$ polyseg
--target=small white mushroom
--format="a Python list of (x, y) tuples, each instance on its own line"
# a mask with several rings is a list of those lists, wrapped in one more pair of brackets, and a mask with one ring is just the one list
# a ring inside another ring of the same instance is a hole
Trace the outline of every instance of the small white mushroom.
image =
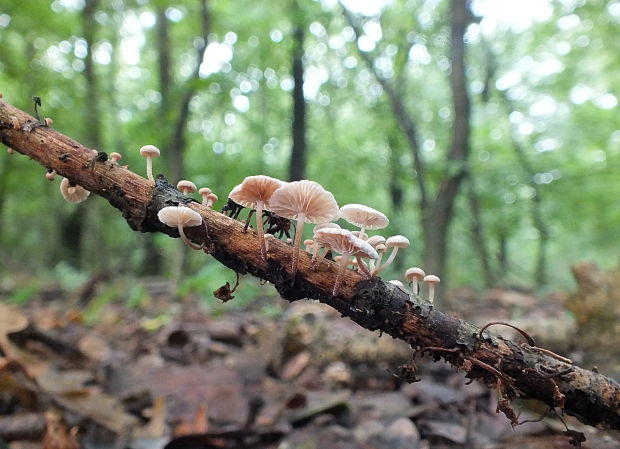
[(147, 177), (149, 180), (154, 182), (154, 179), (152, 169), (152, 159), (160, 156), (160, 150), (156, 147), (152, 145), (146, 145), (140, 148), (140, 154), (144, 157), (146, 157), (147, 169)]
[(435, 285), (440, 283), (440, 279), (438, 276), (434, 275), (426, 275), (424, 278), (424, 282), (428, 284), (429, 286), (429, 294), (428, 301), (432, 304), (434, 300), (435, 286)]
[(177, 183), (177, 189), (181, 191), (184, 195), (189, 195), (197, 191), (196, 185), (192, 182), (188, 180), (182, 180)]
[(401, 235), (397, 235), (391, 237), (386, 240), (385, 246), (388, 248), (392, 248), (392, 252), (386, 262), (382, 265), (376, 267), (373, 271), (373, 275), (376, 275), (392, 263), (395, 258), (397, 253), (400, 248), (405, 248), (409, 247), (409, 240), (405, 237)]
[(218, 197), (215, 193), (211, 193), (207, 195), (207, 200), (206, 205), (208, 208), (212, 208), (213, 204), (218, 201)]
[(206, 187), (203, 187), (199, 189), (198, 192), (202, 197), (202, 203), (203, 205), (207, 205), (208, 197), (208, 195), (212, 193), (212, 191), (210, 188)]
[(388, 218), (384, 214), (377, 210), (361, 204), (346, 204), (339, 209), (340, 217), (346, 221), (360, 228), (360, 238), (366, 240), (364, 232), (368, 229), (382, 229), (388, 226), (389, 222)]
[(275, 240), (275, 236), (272, 234), (270, 234), (266, 233), (268, 234), (263, 234), (263, 237), (265, 245), (265, 249), (267, 256), (268, 254), (270, 243), (271, 242)]
[(413, 294), (419, 295), (419, 282), (423, 280), (425, 276), (425, 272), (421, 268), (417, 267), (412, 267), (407, 269), (405, 273), (405, 277), (406, 279), (412, 287)]
[(122, 155), (120, 153), (116, 152), (111, 152), (109, 156), (110, 156), (110, 161), (114, 164), (118, 164), (118, 162), (121, 158), (122, 160)]
[(91, 192), (78, 185), (72, 184), (67, 178), (63, 178), (60, 184), (60, 190), (61, 194), (65, 200), (71, 203), (78, 203), (82, 202), (86, 200)]
[(48, 117), (47, 116), (44, 120), (45, 126), (50, 127), (53, 123), (53, 119)]
[(46, 172), (45, 176), (47, 180), (52, 181), (56, 178), (55, 177), (56, 173), (54, 169), (50, 169), (50, 170)]
[(15, 116), (11, 116), (11, 121), (13, 128), (17, 130), (21, 129), (21, 125), (19, 119)]
[(187, 207), (169, 206), (161, 209), (158, 213), (159, 220), (166, 225), (172, 227), (177, 227), (181, 238), (190, 248), (198, 250), (202, 249), (202, 245), (196, 245), (187, 238), (184, 232), (184, 227), (194, 227), (202, 224), (202, 216), (197, 212)]

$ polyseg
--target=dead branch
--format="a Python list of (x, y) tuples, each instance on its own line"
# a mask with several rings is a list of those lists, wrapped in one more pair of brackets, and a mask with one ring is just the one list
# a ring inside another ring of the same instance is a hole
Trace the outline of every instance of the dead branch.
[(478, 328), (435, 309), (429, 303), (377, 278), (366, 280), (355, 271), (346, 270), (339, 296), (332, 297), (331, 293), (337, 269), (336, 264), (328, 260), (320, 261), (315, 269), (311, 269), (311, 258), (304, 252), (300, 257), (297, 275), (293, 276), (287, 271), (291, 265), (292, 251), (290, 246), (278, 240), (270, 243), (267, 261), (260, 258), (260, 246), (255, 231), (244, 232), (242, 223), (212, 210), (179, 192), (160, 175), (154, 183), (127, 169), (97, 156), (97, 152), (51, 129), (24, 112), (0, 100), (0, 139), (7, 146), (104, 198), (120, 211), (133, 230), (143, 232), (159, 232), (179, 238), (177, 230), (164, 225), (157, 219), (157, 212), (163, 207), (183, 203), (201, 214), (207, 225), (190, 228), (185, 232), (192, 241), (207, 248), (215, 259), (240, 274), (248, 273), (272, 283), (283, 298), (290, 301), (306, 298), (318, 300), (329, 305), (370, 331), (379, 330), (408, 343), (413, 349), (434, 348), (431, 352), (436, 359), (443, 358), (457, 369), (464, 370), (468, 378), (480, 380), (490, 388), (501, 386), (501, 408), (508, 417), (513, 412), (508, 402), (517, 397), (542, 400), (552, 408), (558, 408), (588, 424), (620, 430), (620, 385), (603, 375), (574, 366), (534, 347), (487, 335)]

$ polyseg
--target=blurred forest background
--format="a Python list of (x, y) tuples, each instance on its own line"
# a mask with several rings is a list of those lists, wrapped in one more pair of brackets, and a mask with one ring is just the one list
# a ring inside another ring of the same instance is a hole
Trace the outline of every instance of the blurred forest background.
[[(153, 168), (173, 183), (186, 178), (217, 193), (221, 210), (231, 189), (249, 175), (264, 174), (285, 180), (314, 179), (333, 193), (339, 204), (362, 203), (386, 213), (392, 223), (382, 235), (404, 234), (412, 242), (383, 277), (402, 280), (404, 269), (415, 265), (440, 276), (449, 289), (439, 297), (439, 307), (481, 326), (492, 321), (506, 320), (532, 333), (544, 346), (620, 379), (618, 336), (620, 329), (620, 123), (618, 112), (620, 89), (620, 0), (251, 0), (0, 0), (0, 91), (8, 102), (33, 114), (33, 96), (41, 97), (40, 114), (54, 119), (53, 128), (92, 148), (123, 154), (122, 163), (141, 175), (146, 174), (139, 147), (152, 143), (163, 151)], [(20, 155), (0, 151), (0, 335), (0, 344), (12, 344), (2, 335), (29, 333), (21, 343), (46, 368), (45, 375), (26, 385), (13, 378), (0, 396), (0, 441), (46, 435), (54, 428), (46, 412), (60, 406), (86, 447), (123, 447), (130, 428), (136, 441), (156, 437), (161, 444), (135, 447), (163, 447), (171, 436), (228, 429), (252, 437), (254, 423), (276, 433), (282, 443), (247, 447), (330, 447), (344, 449), (569, 447), (564, 426), (550, 420), (538, 423), (547, 410), (523, 413), (534, 422), (514, 430), (497, 410), (495, 394), (441, 364), (420, 365), (423, 382), (409, 384), (393, 372), (413, 357), (408, 345), (361, 329), (326, 306), (307, 301), (285, 304), (271, 287), (244, 276), (232, 302), (223, 304), (211, 293), (236, 275), (199, 251), (189, 251), (177, 238), (132, 232), (118, 211), (97, 196), (75, 206), (59, 195), (59, 179), (47, 181), (42, 167)], [(2, 431), (14, 414), (21, 419), (36, 414), (20, 438)], [(616, 439), (588, 433), (593, 448), (618, 448)], [(93, 428), (105, 428), (118, 440), (102, 446)]]
[[(387, 278), (401, 278), (400, 269), (418, 264), (450, 281), (451, 286), (507, 285), (548, 290), (572, 288), (570, 264), (589, 259), (608, 269), (617, 265), (619, 252), (620, 130), (618, 96), (620, 2), (599, 0), (517, 1), (476, 0), (471, 3), (430, 0), (321, 0), (261, 2), (122, 0), (0, 0), (0, 89), (10, 103), (32, 112), (32, 96), (42, 97), (42, 115), (54, 118), (54, 128), (95, 149), (120, 152), (130, 168), (141, 173), (140, 145), (155, 144), (164, 156), (155, 162), (155, 173), (164, 173), (172, 183), (185, 178), (212, 189), (221, 197), (215, 208), (221, 208), (230, 189), (247, 176), (262, 173), (286, 180), (306, 178), (316, 180), (333, 192), (340, 205), (358, 201), (385, 212), (391, 220), (389, 234), (406, 234), (413, 244)], [(25, 297), (45, 277), (76, 285), (100, 271), (168, 276), (178, 281), (179, 294), (195, 293), (206, 296), (221, 283), (225, 270), (198, 254), (189, 254), (182, 275), (171, 262), (179, 259), (179, 241), (131, 232), (119, 213), (98, 197), (77, 207), (61, 200), (57, 183), (47, 182), (39, 165), (4, 153), (0, 154), (0, 272), (5, 286), (26, 286)], [(248, 280), (249, 297), (261, 288)]]

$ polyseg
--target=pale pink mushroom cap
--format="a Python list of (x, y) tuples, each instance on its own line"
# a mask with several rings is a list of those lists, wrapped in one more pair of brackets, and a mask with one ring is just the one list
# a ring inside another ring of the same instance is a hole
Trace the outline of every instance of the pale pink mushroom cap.
[(158, 217), (160, 221), (168, 226), (173, 227), (181, 226), (182, 227), (192, 227), (200, 225), (202, 222), (202, 216), (197, 212), (187, 207), (168, 206), (161, 209), (158, 213)]
[(339, 210), (335, 199), (332, 193), (324, 189), (321, 185), (316, 182), (307, 180), (301, 180), (288, 183), (284, 185), (273, 194), (270, 200), (271, 210), (277, 214), (283, 217), (297, 220), (300, 215), (303, 215), (305, 222), (317, 223), (323, 223), (335, 220), (338, 216)]
[(196, 185), (192, 182), (188, 180), (182, 180), (177, 183), (177, 189), (181, 191), (186, 195), (197, 191), (197, 189)]
[(407, 269), (405, 273), (405, 277), (408, 282), (412, 282), (413, 280), (420, 281), (424, 279), (425, 275), (425, 273), (421, 268), (417, 267), (413, 267), (408, 269)]
[(362, 232), (367, 229), (383, 229), (389, 225), (389, 220), (384, 214), (377, 210), (361, 204), (348, 204), (340, 207), (340, 217), (346, 221), (360, 228)]
[(60, 191), (62, 195), (65, 200), (71, 203), (78, 203), (82, 202), (86, 200), (91, 192), (78, 185), (71, 186), (70, 182), (67, 178), (63, 178), (60, 184)]
[(349, 231), (344, 229), (325, 228), (315, 232), (315, 240), (328, 245), (335, 251), (341, 254), (351, 256), (358, 256), (373, 259), (377, 258), (378, 254), (372, 246), (365, 241), (356, 237)]
[(229, 195), (232, 200), (244, 207), (255, 209), (258, 201), (262, 201), (265, 209), (269, 210), (269, 205), (270, 199), (275, 191), (285, 184), (282, 180), (263, 175), (247, 176), (242, 183), (233, 188)]

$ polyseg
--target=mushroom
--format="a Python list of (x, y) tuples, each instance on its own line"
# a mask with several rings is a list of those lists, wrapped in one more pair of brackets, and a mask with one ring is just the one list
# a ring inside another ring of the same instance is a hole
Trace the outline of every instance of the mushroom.
[(392, 248), (392, 251), (389, 257), (385, 263), (381, 265), (376, 267), (373, 271), (373, 275), (377, 274), (391, 264), (393, 261), (400, 248), (406, 248), (410, 246), (409, 240), (405, 237), (401, 235), (397, 235), (388, 238), (385, 243), (386, 248)]
[(295, 240), (293, 244), (293, 257), (291, 270), (294, 275), (297, 271), (297, 267), (300, 245), (303, 233), (304, 222), (310, 222), (315, 224), (333, 221), (338, 217), (338, 206), (332, 193), (326, 190), (317, 182), (304, 180), (287, 183), (274, 192), (270, 200), (271, 210), (282, 217), (298, 220), (295, 231)]
[(209, 209), (210, 208), (212, 207), (214, 203), (218, 201), (218, 197), (216, 194), (212, 193), (211, 193), (207, 195), (207, 200), (206, 205)]
[(120, 153), (116, 152), (111, 152), (109, 156), (110, 156), (110, 161), (114, 164), (118, 164), (118, 162), (121, 158), (122, 160), (122, 155)]
[(173, 227), (177, 227), (181, 238), (190, 248), (199, 250), (202, 249), (202, 245), (196, 245), (187, 238), (184, 232), (184, 227), (192, 227), (199, 226), (203, 220), (201, 215), (188, 207), (170, 206), (161, 209), (158, 213), (158, 220), (168, 226)]
[(388, 282), (396, 286), (397, 287), (402, 288), (400, 289), (405, 290), (405, 287), (403, 283), (399, 280), (389, 280)]
[(203, 205), (207, 205), (208, 199), (208, 195), (212, 193), (212, 191), (210, 188), (206, 187), (203, 187), (199, 189), (198, 192), (202, 197), (202, 203)]
[(140, 154), (144, 157), (146, 157), (147, 167), (147, 177), (149, 180), (154, 182), (154, 179), (152, 171), (152, 159), (160, 156), (160, 150), (156, 147), (152, 145), (146, 145), (140, 148)]
[(407, 269), (405, 273), (405, 277), (406, 279), (412, 287), (413, 294), (419, 295), (419, 282), (423, 280), (425, 276), (425, 272), (421, 268), (417, 267), (412, 267)]
[(15, 154), (15, 150), (11, 149), (13, 148), (7, 147), (7, 154), (11, 155)]
[(256, 210), (256, 227), (259, 240), (261, 257), (266, 260), (266, 253), (265, 242), (263, 236), (264, 232), (263, 225), (263, 209), (270, 210), (271, 199), (274, 193), (286, 183), (276, 178), (263, 175), (252, 176), (246, 177), (242, 183), (233, 188), (229, 195), (230, 199), (244, 207), (248, 207)]
[(276, 239), (274, 235), (273, 234), (265, 233), (267, 234), (263, 234), (263, 238), (265, 245), (265, 250), (268, 255), (269, 248), (269, 244)]
[(60, 184), (60, 191), (62, 195), (65, 200), (71, 203), (78, 203), (82, 202), (86, 200), (91, 192), (78, 185), (72, 184), (67, 178), (63, 178)]
[(366, 257), (371, 259), (375, 259), (379, 256), (372, 246), (365, 241), (356, 237), (349, 231), (345, 229), (324, 228), (316, 232), (316, 238), (320, 238), (323, 243), (327, 244), (335, 251), (342, 254), (342, 258), (338, 261), (338, 271), (332, 293), (333, 296), (337, 296), (340, 285), (343, 271), (348, 264), (351, 257), (356, 257), (359, 268), (364, 264), (360, 257)]
[(388, 218), (382, 213), (377, 210), (361, 204), (346, 204), (340, 208), (340, 217), (346, 221), (360, 228), (360, 238), (365, 240), (368, 238), (364, 238), (364, 231), (368, 229), (382, 229), (388, 226), (389, 222)]
[(19, 119), (15, 116), (11, 116), (11, 118), (10, 118), (13, 128), (17, 130), (21, 129), (21, 127)]
[(375, 248), (380, 244), (384, 244), (386, 240), (385, 237), (384, 237), (380, 235), (375, 235), (367, 239), (368, 243)]
[(189, 195), (197, 191), (196, 185), (192, 182), (188, 180), (182, 180), (177, 183), (177, 189), (181, 191), (184, 195)]
[(380, 265), (383, 253), (384, 253), (386, 248), (384, 244), (386, 240), (383, 236), (379, 235), (375, 235), (367, 239), (368, 243), (375, 248), (379, 254), (378, 260), (370, 260), (370, 268), (374, 270), (375, 264)]
[(46, 172), (45, 176), (47, 180), (52, 181), (55, 179), (56, 172), (54, 169), (50, 169)]
[(44, 123), (46, 127), (50, 127), (53, 123), (53, 119), (48, 117), (47, 116), (44, 120)]
[(303, 244), (305, 247), (306, 252), (310, 253), (311, 254), (313, 253), (313, 249), (315, 245), (315, 241), (311, 239), (308, 239), (304, 240)]
[(423, 280), (429, 285), (429, 294), (428, 301), (432, 304), (434, 300), (435, 286), (435, 285), (440, 283), (440, 279), (438, 276), (434, 275), (426, 275)]

